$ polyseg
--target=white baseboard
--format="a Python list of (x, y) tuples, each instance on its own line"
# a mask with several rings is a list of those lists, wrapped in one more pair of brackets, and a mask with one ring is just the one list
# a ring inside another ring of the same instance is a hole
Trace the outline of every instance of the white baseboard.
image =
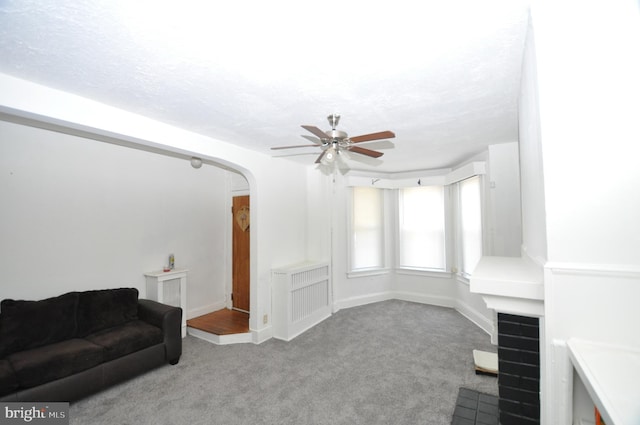
[(456, 304), (454, 308), (461, 314), (471, 321), (487, 333), (492, 337), (492, 344), (495, 331), (493, 320), (488, 318), (467, 304), (459, 300), (456, 300), (455, 303)]
[(254, 330), (250, 330), (250, 332), (238, 334), (224, 335), (218, 335), (206, 332), (195, 328), (187, 327), (187, 333), (192, 336), (206, 341), (216, 345), (223, 345), (243, 343), (250, 343), (259, 344), (272, 338), (273, 336), (273, 330), (271, 326), (269, 326), (258, 331)]
[(215, 303), (204, 306), (189, 310), (187, 313), (187, 319), (191, 319), (197, 317), (216, 311), (226, 308), (225, 301), (221, 301)]
[(187, 329), (188, 334), (195, 337), (217, 345), (222, 345), (244, 343), (253, 343), (253, 336), (251, 332), (247, 333), (227, 335), (218, 335), (202, 331), (202, 330), (189, 327)]
[(333, 311), (334, 313), (344, 308), (350, 308), (374, 303), (389, 300), (394, 298), (392, 292), (379, 292), (381, 293), (370, 294), (362, 296), (348, 298), (336, 301), (334, 301), (333, 306)]
[(465, 303), (450, 297), (409, 292), (399, 291), (387, 291), (363, 296), (348, 298), (334, 302), (334, 313), (343, 308), (350, 308), (383, 301), (394, 299), (424, 304), (450, 308), (454, 309), (474, 323), (478, 327), (492, 336), (494, 332), (494, 324), (492, 320), (486, 317), (481, 313)]
[(413, 302), (430, 305), (452, 308), (455, 308), (455, 303), (453, 298), (449, 297), (432, 295), (417, 293), (401, 291), (394, 291), (390, 293), (393, 295), (391, 299), (396, 299), (406, 301)]
[(273, 327), (270, 325), (266, 327), (259, 330), (251, 330), (252, 342), (256, 344), (259, 344), (268, 340), (273, 337)]

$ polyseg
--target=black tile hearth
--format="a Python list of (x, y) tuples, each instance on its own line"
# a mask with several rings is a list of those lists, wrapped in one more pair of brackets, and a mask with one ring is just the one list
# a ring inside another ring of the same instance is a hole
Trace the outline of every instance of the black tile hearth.
[(499, 425), (499, 420), (498, 397), (489, 394), (481, 393), (477, 391), (465, 388), (460, 388), (459, 391), (454, 412), (452, 419), (451, 425)]

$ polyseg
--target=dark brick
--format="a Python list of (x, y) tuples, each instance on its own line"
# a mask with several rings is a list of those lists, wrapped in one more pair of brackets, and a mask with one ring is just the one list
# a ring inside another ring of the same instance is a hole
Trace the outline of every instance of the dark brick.
[(538, 352), (509, 348), (498, 347), (498, 357), (503, 360), (507, 361), (533, 365), (540, 365), (540, 356)]
[(504, 412), (515, 415), (521, 416), (532, 419), (540, 419), (540, 404), (532, 404), (526, 403), (503, 399), (500, 399), (499, 406), (499, 410), (501, 413)]
[(470, 409), (477, 409), (478, 407), (478, 402), (479, 401), (468, 398), (462, 397), (458, 397), (456, 405), (464, 407)]
[(501, 372), (498, 377), (498, 382), (499, 386), (503, 385), (516, 388), (519, 388), (530, 391), (539, 392), (540, 390), (540, 384), (539, 379), (536, 378), (524, 377)]
[(468, 419), (475, 420), (476, 414), (476, 409), (471, 409), (457, 405), (456, 406), (454, 412), (454, 416), (462, 417)]
[(516, 363), (499, 360), (499, 369), (500, 373), (504, 373), (514, 375), (531, 378), (538, 379), (540, 378), (540, 370), (539, 366), (527, 365)]
[(499, 324), (499, 332), (508, 335), (519, 336), (523, 336), (536, 339), (539, 339), (539, 325), (531, 325), (516, 323), (507, 322), (503, 322)]
[(465, 388), (461, 388), (459, 389), (458, 398), (462, 397), (474, 400), (477, 400), (479, 396), (479, 392)]
[(497, 397), (495, 403), (479, 403), (478, 408), (478, 412), (487, 414), (492, 415), (497, 417), (499, 413), (498, 401)]
[(476, 420), (476, 424), (479, 425), (499, 425), (499, 417), (497, 414), (495, 415), (479, 412), (477, 417)]
[(498, 403), (498, 397), (493, 395), (480, 393), (479, 396), (479, 403), (484, 404), (497, 405)]
[(471, 420), (469, 419), (456, 416), (454, 416), (452, 420), (451, 425), (476, 425), (475, 420)]
[(459, 391), (451, 424), (454, 425), (499, 425), (499, 418), (498, 397), (490, 394), (485, 394), (471, 389), (460, 388)]
[(538, 419), (527, 418), (523, 416), (510, 414), (511, 413), (501, 411), (499, 421), (500, 419), (500, 425), (540, 425), (540, 420)]
[(539, 319), (537, 318), (525, 316), (515, 315), (503, 313), (498, 313), (498, 323), (505, 322), (524, 324), (533, 325), (539, 325)]
[(537, 339), (525, 337), (508, 335), (502, 334), (499, 329), (498, 339), (498, 343), (499, 347), (506, 348), (511, 348), (524, 350), (528, 351), (539, 352), (539, 340)]
[(500, 386), (499, 389), (500, 400), (508, 400), (525, 403), (539, 405), (540, 403), (539, 393), (505, 386)]

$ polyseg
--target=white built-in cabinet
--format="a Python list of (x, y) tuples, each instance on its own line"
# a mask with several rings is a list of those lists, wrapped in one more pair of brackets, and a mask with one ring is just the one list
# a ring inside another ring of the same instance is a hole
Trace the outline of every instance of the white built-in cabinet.
[(187, 269), (173, 269), (167, 272), (161, 271), (157, 271), (145, 273), (146, 281), (147, 298), (166, 304), (182, 308), (182, 319), (181, 330), (183, 339), (186, 335), (186, 310), (187, 288)]
[(629, 348), (576, 339), (569, 339), (567, 343), (570, 358), (574, 368), (573, 403), (573, 419), (574, 425), (585, 425), (594, 423), (594, 406), (597, 407), (603, 419), (607, 425), (635, 425), (640, 424), (640, 390), (638, 384), (640, 380), (640, 350)]
[(273, 336), (278, 339), (289, 341), (317, 324), (331, 315), (331, 284), (330, 265), (324, 261), (319, 263), (303, 263), (272, 270), (273, 294), (272, 310), (273, 322)]

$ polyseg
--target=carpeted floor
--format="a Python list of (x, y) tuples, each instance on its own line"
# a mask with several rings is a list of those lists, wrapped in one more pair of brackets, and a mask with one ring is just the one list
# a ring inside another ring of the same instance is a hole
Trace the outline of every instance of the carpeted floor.
[(463, 316), (451, 309), (394, 300), (339, 311), (327, 320), (288, 343), (273, 339), (259, 345), (247, 344), (216, 346), (190, 336), (183, 340), (183, 355), (178, 365), (162, 367), (71, 405), (70, 412), (71, 424), (111, 425), (178, 424), (368, 424), (450, 424), (460, 387), (497, 395), (497, 378), (474, 374), (472, 350), (496, 351), (488, 335)]

